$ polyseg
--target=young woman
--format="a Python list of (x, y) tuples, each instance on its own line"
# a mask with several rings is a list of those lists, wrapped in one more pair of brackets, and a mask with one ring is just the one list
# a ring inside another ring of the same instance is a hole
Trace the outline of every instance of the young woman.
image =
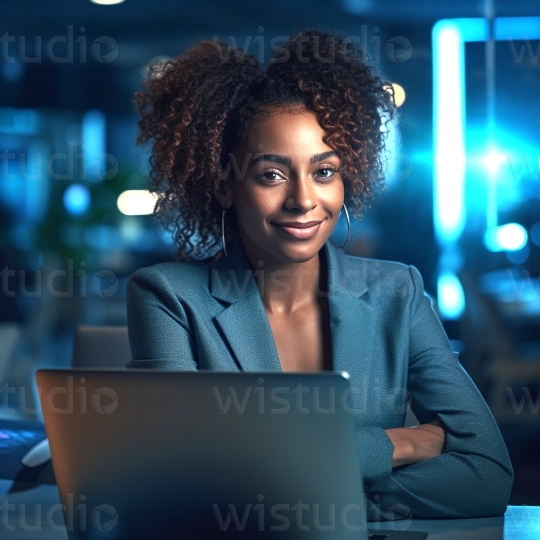
[[(329, 238), (339, 218), (346, 220), (350, 234), (349, 212), (357, 216), (383, 178), (384, 123), (395, 114), (392, 90), (367, 63), (352, 39), (318, 30), (306, 30), (279, 47), (279, 53), (264, 71), (255, 58), (218, 40), (203, 41), (149, 74), (146, 91), (136, 93), (136, 105), (140, 112), (138, 143), (152, 142), (151, 189), (159, 195), (155, 213), (175, 234), (179, 260), (137, 270), (130, 279), (127, 296), (128, 326), (133, 358), (129, 368), (151, 368), (265, 371), (348, 371), (356, 413), (357, 439), (369, 500), (368, 519), (376, 519), (390, 509), (422, 518), (503, 515), (514, 477), (506, 447), (487, 405), (460, 364), (424, 291), (422, 278), (415, 267), (393, 262), (348, 256)], [(420, 426), (403, 428), (408, 396)]]

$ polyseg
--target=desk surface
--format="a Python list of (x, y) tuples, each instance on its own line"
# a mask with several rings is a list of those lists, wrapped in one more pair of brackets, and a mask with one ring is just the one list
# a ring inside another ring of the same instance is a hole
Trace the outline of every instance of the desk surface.
[[(430, 533), (429, 540), (536, 540), (540, 537), (540, 507), (519, 506), (509, 506), (504, 517), (468, 519), (436, 520), (417, 520), (397, 522), (368, 523), (369, 529), (421, 531)], [(12, 485), (12, 481), (0, 479), (0, 539), (21, 540), (33, 539), (46, 540), (67, 540), (57, 488), (53, 485), (42, 485), (23, 491), (8, 493)]]

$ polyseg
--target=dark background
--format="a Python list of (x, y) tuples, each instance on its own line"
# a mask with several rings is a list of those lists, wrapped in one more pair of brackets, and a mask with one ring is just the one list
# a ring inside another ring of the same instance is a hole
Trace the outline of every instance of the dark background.
[[(106, 7), (89, 2), (27, 0), (16, 3), (3, 1), (0, 7), (0, 155), (0, 349), (0, 382), (29, 389), (25, 399), (36, 401), (32, 378), (36, 367), (70, 365), (74, 329), (81, 324), (126, 325), (125, 288), (128, 277), (137, 268), (173, 258), (170, 239), (149, 216), (124, 216), (117, 208), (115, 199), (126, 189), (145, 189), (149, 157), (135, 145), (137, 118), (132, 102), (153, 57), (176, 58), (191, 44), (218, 36), (238, 45), (249, 43), (248, 52), (256, 53), (261, 45), (267, 60), (272, 39), (315, 24), (365, 38), (369, 56), (387, 79), (404, 87), (406, 95), (396, 132), (401, 139), (384, 193), (378, 197), (362, 222), (354, 223), (350, 253), (414, 264), (423, 275), (425, 286), (437, 311), (440, 250), (433, 228), (433, 179), (432, 26), (438, 19), (484, 16), (486, 3), (461, 0), (443, 2), (383, 0), (241, 1), (129, 1)], [(471, 172), (466, 179), (467, 223), (460, 241), (464, 271), (471, 277), (472, 289), (465, 289), (466, 308), (461, 317), (441, 320), (461, 360), (491, 406), (496, 382), (490, 374), (495, 363), (540, 365), (540, 297), (540, 203), (539, 199), (540, 47), (538, 40), (530, 39), (532, 53), (516, 63), (509, 42), (499, 41), (496, 46), (496, 129), (502, 134), (503, 150), (526, 158), (520, 174), (501, 174), (498, 187), (499, 223), (519, 223), (528, 233), (526, 245), (518, 251), (491, 252), (485, 248), (485, 186)], [(540, 504), (538, 445), (540, 417), (536, 408), (540, 375), (508, 382), (518, 400), (530, 396), (521, 413), (495, 415), (510, 450), (516, 471), (512, 504)], [(484, 43), (466, 44), (467, 156), (474, 160), (486, 128), (486, 76)], [(112, 158), (118, 169), (103, 181), (87, 178), (78, 158), (88, 122), (98, 128), (92, 139)], [(538, 2), (499, 0), (491, 3), (496, 17), (540, 16)], [(18, 396), (3, 394), (2, 416), (22, 418), (34, 417)], [(510, 350), (503, 359), (489, 336), (498, 331)], [(73, 184), (89, 196), (87, 203), (75, 196), (66, 204), (66, 192)], [(65, 157), (55, 162), (52, 176), (44, 163), (57, 153)], [(508, 272), (525, 280), (508, 289)], [(527, 43), (525, 36), (513, 44), (518, 49)], [(87, 113), (97, 110), (97, 125)]]

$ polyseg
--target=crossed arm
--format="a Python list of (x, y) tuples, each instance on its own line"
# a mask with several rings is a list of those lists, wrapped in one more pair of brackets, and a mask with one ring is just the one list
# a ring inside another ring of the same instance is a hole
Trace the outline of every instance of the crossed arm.
[(513, 471), (504, 441), (489, 408), (471, 379), (463, 369), (451, 348), (443, 328), (424, 292), (422, 279), (417, 269), (411, 266), (409, 269), (414, 287), (411, 298), (410, 315), (408, 389), (412, 397), (412, 409), (421, 424), (414, 428), (397, 428), (385, 430), (379, 427), (361, 428), (357, 430), (357, 441), (363, 460), (363, 472), (366, 480), (365, 489), (373, 507), (368, 507), (368, 519), (391, 519), (395, 511), (402, 517), (429, 518), (478, 517), (502, 515), (506, 510), (513, 481)]

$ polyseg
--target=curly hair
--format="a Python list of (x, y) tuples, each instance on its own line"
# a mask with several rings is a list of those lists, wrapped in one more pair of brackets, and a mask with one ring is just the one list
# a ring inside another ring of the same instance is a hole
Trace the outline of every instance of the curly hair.
[[(294, 109), (301, 107), (315, 113), (326, 134), (323, 140), (340, 155), (347, 205), (357, 219), (377, 187), (384, 187), (385, 124), (396, 117), (394, 94), (391, 84), (382, 80), (375, 68), (369, 65), (363, 51), (346, 35), (310, 27), (278, 47), (279, 56), (271, 58), (266, 70), (255, 56), (218, 38), (202, 41), (190, 47), (175, 60), (155, 61), (150, 65), (144, 91), (135, 92), (134, 103), (140, 115), (136, 144), (151, 143), (149, 190), (158, 195), (154, 213), (172, 234), (178, 247), (177, 260), (199, 258), (220, 244), (222, 207), (212, 193), (231, 170), (228, 156), (235, 144), (244, 141), (253, 123), (277, 108)], [(227, 213), (225, 233), (229, 240), (235, 232), (236, 218), (233, 207)]]

